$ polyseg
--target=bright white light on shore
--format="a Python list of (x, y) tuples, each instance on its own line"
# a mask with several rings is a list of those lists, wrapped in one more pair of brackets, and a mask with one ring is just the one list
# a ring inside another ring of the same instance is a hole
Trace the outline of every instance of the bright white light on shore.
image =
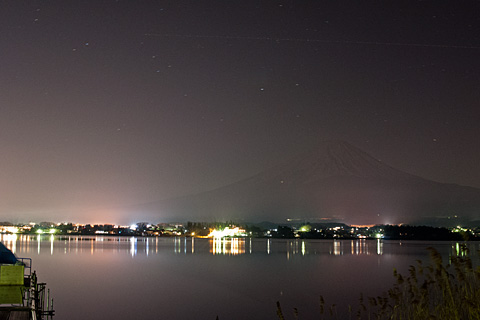
[(237, 227), (231, 229), (227, 227), (223, 230), (219, 230), (213, 229), (208, 236), (209, 237), (218, 238), (231, 237), (242, 236), (246, 236), (246, 233), (244, 229), (241, 229)]
[(14, 234), (18, 233), (19, 229), (17, 227), (9, 226), (4, 226), (6, 227), (2, 227), (2, 232), (12, 233)]
[(38, 234), (42, 234), (45, 232), (41, 229), (39, 229), (35, 232)]
[(137, 225), (133, 224), (130, 226), (131, 231), (132, 230), (136, 230), (137, 229)]
[(309, 225), (304, 225), (303, 227), (302, 225), (299, 231), (302, 232), (310, 232), (311, 230), (311, 226)]

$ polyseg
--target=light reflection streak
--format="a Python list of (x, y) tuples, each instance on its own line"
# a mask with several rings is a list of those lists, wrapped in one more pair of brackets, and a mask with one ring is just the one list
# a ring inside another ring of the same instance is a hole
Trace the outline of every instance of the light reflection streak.
[[(466, 243), (461, 243), (457, 242), (454, 247), (452, 244), (452, 251), (451, 249), (450, 260), (452, 256), (461, 257), (467, 257), (472, 250), (471, 249), (470, 250), (466, 247)], [(479, 251), (477, 250), (473, 250), (474, 251)]]
[(383, 255), (383, 242), (379, 239), (377, 239), (377, 255)]
[[(91, 236), (29, 235), (15, 235), (1, 234), (0, 238), (9, 249), (16, 254), (25, 254), (32, 251), (39, 255), (49, 247), (47, 254), (54, 255), (56, 249), (58, 254), (79, 254), (86, 253), (90, 255), (108, 252), (126, 253), (136, 258), (139, 254), (149, 256), (156, 254), (161, 254), (164, 249), (169, 250), (173, 249), (175, 253), (193, 254), (209, 250), (213, 254), (234, 255), (254, 253), (253, 243), (266, 243), (266, 247), (257, 249), (268, 255), (280, 253), (289, 260), (297, 255), (305, 256), (322, 253), (319, 248), (323, 247), (324, 253), (339, 256), (347, 254), (356, 255), (384, 255), (386, 249), (391, 247), (388, 241), (381, 239), (369, 240), (365, 239), (347, 240), (340, 240), (336, 239), (328, 240), (288, 239), (282, 240), (278, 239), (267, 239), (263, 240), (248, 238), (248, 243), (245, 238), (229, 238), (208, 240), (189, 237), (155, 238), (155, 240), (150, 237), (125, 237)], [(451, 257), (465, 255), (461, 242), (454, 242), (448, 245)], [(202, 244), (209, 240), (210, 247), (205, 248)], [(396, 243), (397, 247), (401, 245), (400, 241)], [(277, 245), (283, 245), (282, 250)]]
[(175, 237), (174, 240), (174, 252), (177, 253), (181, 253), (181, 239), (177, 237)]
[[(333, 245), (333, 255), (343, 255), (343, 249), (340, 241), (334, 240)], [(331, 253), (332, 255), (332, 250)]]
[(17, 235), (15, 234), (7, 234), (3, 236), (5, 243), (8, 246), (6, 247), (10, 247), (10, 249), (14, 254), (16, 253), (16, 249)]
[(55, 238), (54, 235), (51, 235), (50, 238), (50, 255), (53, 255), (54, 243)]
[(19, 243), (20, 247), (20, 251), (23, 252), (28, 252), (27, 239), (26, 240), (25, 235), (20, 235), (18, 238)]
[[(99, 252), (103, 253), (104, 237), (105, 236), (96, 236), (95, 238), (90, 241), (95, 241), (95, 250), (97, 253)], [(99, 243), (98, 245), (96, 244)]]
[(137, 253), (137, 239), (135, 237), (131, 237), (130, 240), (130, 253), (132, 257), (133, 258)]
[(212, 238), (210, 241), (210, 251), (213, 255), (217, 255), (221, 254), (226, 255), (236, 255), (245, 254), (245, 238)]
[(359, 239), (361, 240), (357, 240), (355, 244), (355, 253), (356, 255), (369, 254), (367, 242), (365, 239)]

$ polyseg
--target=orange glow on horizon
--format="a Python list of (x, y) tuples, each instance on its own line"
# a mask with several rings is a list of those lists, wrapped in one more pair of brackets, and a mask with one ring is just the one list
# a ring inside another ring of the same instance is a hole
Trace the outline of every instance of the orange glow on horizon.
[(375, 226), (375, 224), (370, 224), (372, 225), (350, 225), (350, 227), (363, 228), (370, 228)]

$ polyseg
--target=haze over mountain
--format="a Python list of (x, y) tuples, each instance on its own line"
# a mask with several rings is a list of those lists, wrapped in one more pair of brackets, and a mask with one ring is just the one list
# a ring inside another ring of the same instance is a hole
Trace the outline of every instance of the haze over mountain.
[(480, 212), (480, 189), (431, 181), (394, 169), (348, 143), (340, 141), (322, 142), (313, 153), (301, 156), (244, 180), (210, 191), (140, 206), (138, 210), (146, 212), (158, 212), (161, 216), (177, 220), (219, 220), (232, 219), (258, 222), (264, 220), (283, 222), (287, 219), (296, 219), (312, 221), (337, 221), (352, 224), (393, 224), (402, 223), (440, 225), (464, 223), (478, 219)]

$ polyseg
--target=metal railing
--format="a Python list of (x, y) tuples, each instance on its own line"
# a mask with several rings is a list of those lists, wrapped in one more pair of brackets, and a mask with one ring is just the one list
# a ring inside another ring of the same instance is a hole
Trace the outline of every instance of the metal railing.
[(32, 309), (32, 319), (37, 320), (48, 320), (52, 319), (55, 313), (53, 307), (53, 299), (50, 298), (50, 289), (46, 289), (46, 283), (39, 283), (35, 270), (32, 274), (32, 258), (16, 258), (24, 267), (24, 285), (25, 287), (23, 299), (23, 306)]
[(32, 259), (30, 258), (17, 258), (17, 260), (21, 262), (21, 263), (24, 267), (24, 276), (27, 277), (31, 277), (32, 271)]
[(27, 305), (34, 310), (36, 320), (48, 320), (52, 319), (55, 313), (53, 307), (53, 299), (50, 298), (50, 290), (46, 288), (46, 283), (38, 283), (37, 278), (35, 270), (31, 276), (31, 285), (28, 291), (27, 296), (28, 296)]

